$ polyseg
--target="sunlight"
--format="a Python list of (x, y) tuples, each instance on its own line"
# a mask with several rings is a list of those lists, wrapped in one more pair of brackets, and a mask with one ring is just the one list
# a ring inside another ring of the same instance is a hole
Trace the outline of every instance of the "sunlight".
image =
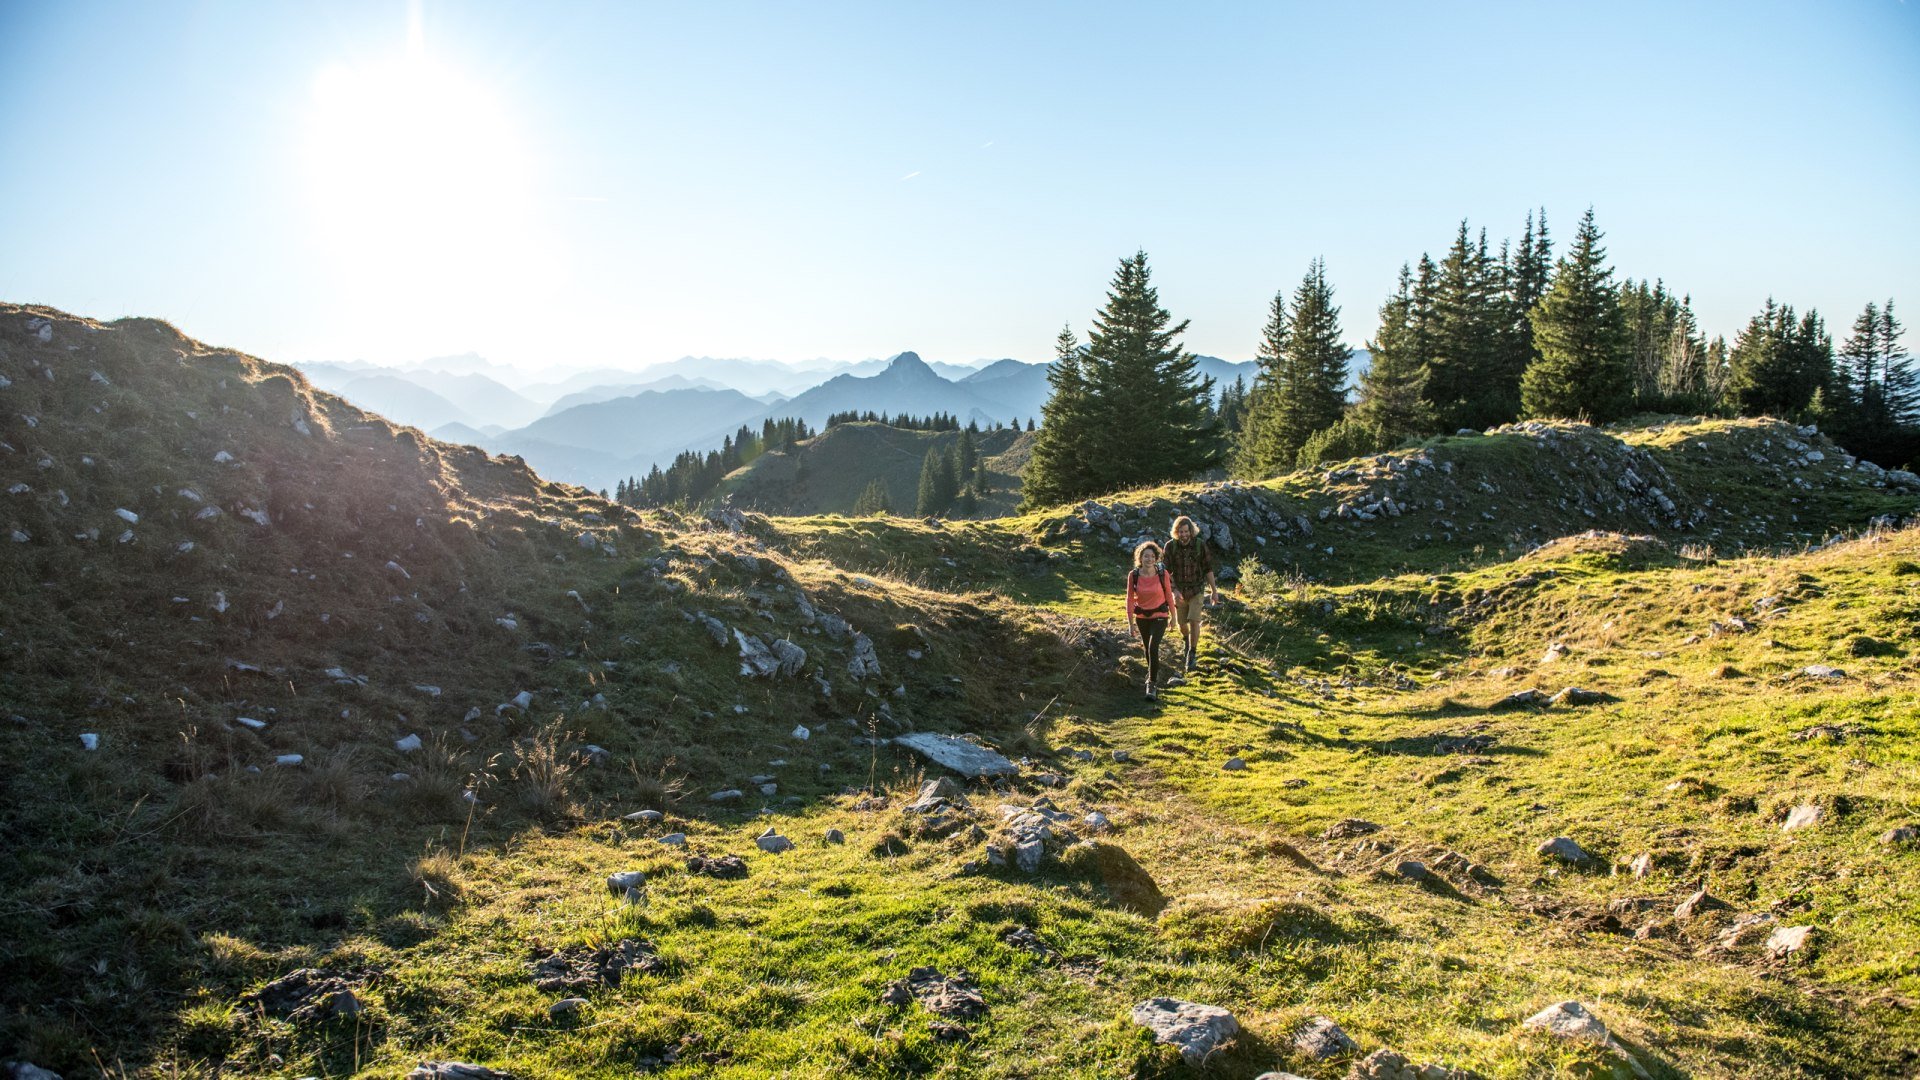
[(325, 68), (314, 81), (302, 159), (317, 242), (330, 254), (361, 315), (392, 323), (400, 320), (458, 322), (470, 328), (496, 324), (508, 299), (523, 301), (551, 286), (552, 263), (536, 217), (534, 157), (510, 111), (488, 88), (427, 55), (416, 28), (404, 57), (375, 65)]

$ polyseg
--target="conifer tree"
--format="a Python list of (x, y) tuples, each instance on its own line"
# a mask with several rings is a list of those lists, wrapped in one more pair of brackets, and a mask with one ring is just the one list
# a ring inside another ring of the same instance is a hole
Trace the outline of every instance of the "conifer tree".
[(853, 512), (856, 516), (887, 515), (891, 513), (890, 501), (884, 483), (877, 477), (870, 481), (854, 505)]
[(977, 445), (975, 440), (976, 426), (971, 424), (962, 433), (958, 448), (957, 466), (959, 475), (964, 479), (971, 477), (975, 469), (978, 458)]
[(1343, 344), (1331, 287), (1326, 281), (1324, 260), (1315, 258), (1294, 294), (1290, 313), (1284, 293), (1275, 294), (1262, 338), (1259, 373), (1249, 403), (1237, 460), (1237, 470), (1255, 478), (1293, 469), (1300, 448), (1314, 435), (1338, 422), (1343, 414), (1351, 351)]
[(1059, 361), (1049, 376), (1053, 390), (1028, 468), (1025, 504), (1030, 507), (1079, 498), (1128, 486), (1190, 477), (1218, 463), (1222, 445), (1210, 411), (1212, 380), (1199, 375), (1195, 359), (1177, 342), (1188, 323), (1173, 324), (1151, 283), (1146, 254), (1141, 251), (1120, 263), (1103, 308), (1096, 314), (1088, 342), (1071, 376), (1055, 382)]
[(934, 516), (946, 512), (952, 505), (957, 493), (954, 455), (951, 447), (944, 449), (930, 449), (925, 456), (919, 482), (915, 513), (924, 516)]
[(1584, 417), (1600, 423), (1626, 415), (1632, 407), (1632, 371), (1628, 344), (1621, 318), (1618, 298), (1591, 207), (1583, 217), (1572, 248), (1556, 265), (1552, 286), (1536, 305), (1530, 315), (1540, 359), (1527, 369), (1521, 385), (1522, 414), (1531, 417)]
[(1418, 334), (1411, 270), (1404, 263), (1400, 271), (1397, 290), (1380, 309), (1380, 325), (1376, 338), (1367, 344), (1372, 357), (1370, 369), (1361, 375), (1359, 395), (1353, 414), (1357, 420), (1378, 430), (1388, 446), (1410, 437), (1433, 432), (1436, 418), (1424, 395), (1427, 371), (1418, 352)]
[(1832, 387), (1832, 343), (1816, 310), (1796, 320), (1792, 305), (1777, 304), (1770, 296), (1761, 312), (1737, 335), (1728, 358), (1729, 367), (1727, 393), (1741, 414), (1798, 417), (1811, 403), (1816, 391)]

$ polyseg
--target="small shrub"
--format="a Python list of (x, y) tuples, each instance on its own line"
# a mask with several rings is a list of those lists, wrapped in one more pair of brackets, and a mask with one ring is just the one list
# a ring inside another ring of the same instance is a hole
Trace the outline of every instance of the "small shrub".
[(575, 816), (578, 812), (573, 790), (575, 765), (563, 748), (565, 743), (575, 738), (575, 734), (563, 729), (558, 720), (543, 727), (528, 740), (516, 743), (513, 750), (515, 760), (509, 775), (517, 783), (517, 794), (522, 807), (538, 818), (550, 820)]

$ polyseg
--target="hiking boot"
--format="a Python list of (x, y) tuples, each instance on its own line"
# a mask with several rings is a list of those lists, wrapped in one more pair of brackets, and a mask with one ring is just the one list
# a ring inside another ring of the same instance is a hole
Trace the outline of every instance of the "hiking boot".
[(1193, 672), (1196, 667), (1196, 658), (1194, 652), (1188, 652), (1185, 657), (1184, 664), (1184, 670), (1187, 672)]
[(1157, 700), (1156, 688), (1150, 684), (1145, 688), (1145, 699), (1150, 701)]

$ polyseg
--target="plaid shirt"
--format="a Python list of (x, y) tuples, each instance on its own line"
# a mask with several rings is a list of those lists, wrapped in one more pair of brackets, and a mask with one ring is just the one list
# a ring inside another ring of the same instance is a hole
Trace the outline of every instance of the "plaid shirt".
[(1177, 590), (1185, 594), (1195, 592), (1204, 585), (1208, 576), (1214, 572), (1214, 563), (1206, 543), (1196, 536), (1193, 541), (1184, 544), (1177, 539), (1169, 542), (1165, 547), (1163, 560)]

